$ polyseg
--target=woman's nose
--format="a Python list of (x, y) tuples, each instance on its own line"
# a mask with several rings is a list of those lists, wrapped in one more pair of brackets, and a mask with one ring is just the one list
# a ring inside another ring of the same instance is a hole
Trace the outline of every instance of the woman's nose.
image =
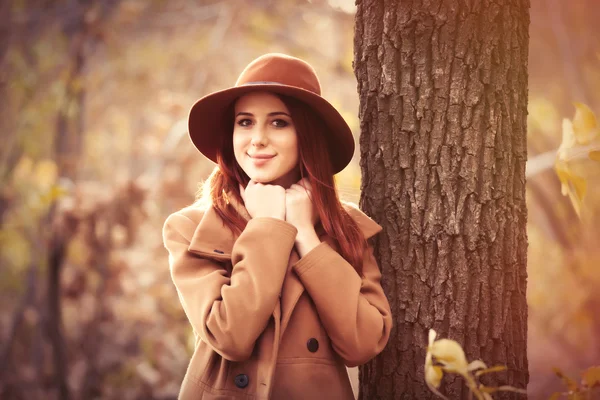
[(267, 138), (266, 133), (264, 128), (258, 127), (254, 130), (254, 131), (252, 135), (251, 144), (254, 146), (265, 146), (267, 141)]

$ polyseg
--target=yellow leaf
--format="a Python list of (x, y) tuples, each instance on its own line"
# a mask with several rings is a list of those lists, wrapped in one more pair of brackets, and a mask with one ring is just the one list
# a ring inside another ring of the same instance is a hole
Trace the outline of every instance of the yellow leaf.
[(493, 367), (487, 368), (483, 370), (477, 371), (475, 374), (475, 376), (479, 376), (488, 373), (498, 372), (502, 371), (507, 370), (507, 367), (502, 365), (498, 365)]
[(599, 161), (600, 163), (600, 150), (594, 150), (589, 152), (589, 158), (594, 161)]
[(584, 385), (591, 388), (600, 385), (600, 366), (589, 367), (586, 371), (584, 371), (582, 380), (583, 384)]
[(454, 372), (466, 375), (468, 366), (464, 352), (461, 346), (456, 341), (448, 339), (441, 339), (434, 342), (430, 349), (431, 353), (436, 359), (438, 361), (444, 365), (444, 369), (448, 372)]
[(567, 159), (568, 151), (577, 145), (576, 139), (573, 127), (573, 123), (569, 120), (565, 118), (562, 124), (562, 140), (558, 150), (558, 158), (563, 160)]
[(13, 229), (2, 229), (0, 232), (0, 258), (7, 261), (5, 262), (10, 266), (12, 271), (20, 271), (27, 267), (31, 260), (31, 243), (25, 235), (18, 231)]
[(476, 360), (469, 363), (467, 370), (469, 371), (473, 371), (477, 369), (483, 369), (487, 368), (487, 365), (481, 360)]
[(43, 193), (40, 197), (41, 204), (44, 206), (49, 206), (57, 200), (69, 193), (66, 189), (59, 185), (53, 185), (47, 192)]
[(439, 388), (443, 374), (442, 368), (439, 366), (435, 366), (431, 365), (431, 366), (425, 368), (425, 378), (427, 383), (432, 386), (436, 388)]
[(429, 330), (428, 339), (428, 345), (431, 346), (432, 346), (434, 342), (437, 335), (436, 331), (432, 329)]
[(598, 133), (598, 129), (595, 115), (587, 105), (575, 102), (574, 104), (576, 108), (576, 113), (573, 122), (573, 131), (578, 144), (584, 145), (588, 144)]
[(578, 386), (576, 382), (564, 374), (561, 370), (557, 368), (553, 368), (553, 370), (558, 377), (561, 378), (567, 387), (569, 391), (574, 391), (578, 389)]
[(513, 387), (513, 386), (504, 385), (497, 388), (498, 391), (509, 391), (523, 394), (527, 394), (526, 390)]
[(36, 187), (44, 189), (50, 188), (51, 185), (55, 183), (58, 175), (58, 169), (56, 164), (51, 160), (42, 160), (37, 163), (33, 172), (33, 180)]
[(587, 189), (587, 184), (585, 179), (576, 175), (570, 170), (565, 162), (558, 161), (555, 166), (555, 169), (561, 183), (561, 190), (563, 195), (568, 195), (577, 214), (580, 215), (580, 211), (582, 206), (584, 197)]
[(443, 399), (448, 400), (448, 399), (436, 389), (439, 387), (440, 382), (443, 375), (442, 368), (438, 366), (434, 366), (433, 363), (431, 350), (435, 340), (437, 334), (434, 329), (430, 329), (428, 335), (428, 342), (429, 344), (427, 350), (425, 364), (425, 381), (429, 389), (439, 397)]
[(13, 177), (15, 181), (22, 181), (29, 178), (33, 169), (33, 160), (28, 157), (22, 157), (19, 161), (15, 167), (13, 171)]

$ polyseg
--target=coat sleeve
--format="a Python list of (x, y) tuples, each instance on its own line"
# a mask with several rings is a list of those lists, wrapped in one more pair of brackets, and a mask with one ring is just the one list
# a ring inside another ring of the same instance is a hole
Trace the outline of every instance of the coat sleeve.
[(332, 342), (333, 349), (344, 359), (346, 365), (350, 367), (364, 364), (382, 351), (387, 343), (392, 326), (392, 318), (388, 301), (380, 284), (381, 274), (370, 246), (366, 249), (363, 264), (363, 278), (361, 278), (352, 265), (326, 243), (322, 242), (303, 257), (294, 266), (295, 270), (316, 306), (320, 318)]
[(249, 221), (245, 229), (237, 239), (232, 250), (232, 271), (230, 276), (224, 266), (216, 261), (198, 256), (188, 250), (196, 225), (192, 220), (183, 214), (175, 213), (168, 217), (163, 228), (163, 238), (164, 244), (169, 253), (169, 263), (171, 275), (183, 308), (195, 332), (221, 356), (231, 361), (243, 361), (250, 357), (256, 340), (266, 327), (277, 303), (297, 231), (290, 223), (272, 218), (256, 218)]

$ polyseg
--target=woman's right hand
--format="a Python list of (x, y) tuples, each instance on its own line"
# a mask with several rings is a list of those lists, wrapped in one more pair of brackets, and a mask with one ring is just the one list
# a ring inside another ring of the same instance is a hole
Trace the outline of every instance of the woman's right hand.
[(240, 192), (241, 196), (244, 201), (246, 209), (252, 218), (263, 217), (270, 217), (285, 220), (286, 205), (285, 196), (285, 190), (282, 186), (265, 184), (250, 181), (246, 189), (240, 184)]

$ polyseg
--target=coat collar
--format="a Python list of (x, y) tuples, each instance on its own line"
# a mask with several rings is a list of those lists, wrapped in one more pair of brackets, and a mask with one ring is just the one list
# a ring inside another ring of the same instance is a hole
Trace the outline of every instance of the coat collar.
[[(200, 255), (222, 260), (230, 259), (233, 246), (238, 235), (234, 234), (225, 224), (212, 206), (207, 206), (190, 242), (188, 250), (192, 252)], [(354, 204), (349, 202), (341, 202), (344, 208), (357, 224), (366, 239), (370, 238), (381, 231), (383, 228), (371, 219)], [(244, 205), (238, 202), (233, 196), (229, 196), (227, 200), (229, 205), (248, 222), (251, 218)], [(317, 233), (321, 236), (326, 233), (321, 228)]]
[[(190, 243), (188, 250), (192, 252), (203, 256), (207, 256), (218, 260), (231, 259), (231, 251), (237, 237), (225, 224), (212, 206), (207, 206), (203, 216), (195, 231)], [(344, 208), (356, 223), (366, 239), (368, 239), (380, 232), (382, 228), (374, 221), (358, 208), (355, 204), (348, 202), (341, 202)], [(239, 203), (233, 196), (229, 196), (228, 202), (246, 221), (250, 221), (250, 215), (243, 204)], [(324, 233), (322, 228), (317, 232), (321, 237)]]
[[(224, 260), (231, 259), (231, 252), (236, 239), (238, 235), (234, 234), (226, 225), (211, 205), (206, 205), (204, 214), (199, 223), (190, 242), (188, 250), (191, 252), (219, 260)], [(239, 203), (233, 196), (228, 196), (227, 201), (230, 206), (248, 222), (251, 218), (244, 205)]]

